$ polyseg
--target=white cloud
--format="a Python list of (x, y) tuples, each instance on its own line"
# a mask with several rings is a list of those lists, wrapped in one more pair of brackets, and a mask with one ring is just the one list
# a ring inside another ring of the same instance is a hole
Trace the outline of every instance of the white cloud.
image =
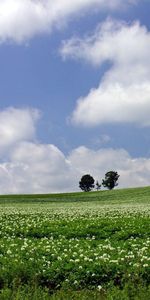
[[(65, 24), (67, 20), (79, 14), (83, 15), (87, 10), (104, 9), (117, 9), (124, 6), (124, 1), (120, 0), (77, 0), (72, 1), (68, 0), (54, 0), (56, 1), (48, 0), (0, 0), (0, 41), (4, 42), (8, 40), (12, 40), (18, 43), (20, 43), (29, 39), (38, 34), (50, 32), (54, 27), (61, 28)], [(138, 0), (127, 0), (125, 4), (135, 4)]]
[[(72, 152), (65, 156), (57, 147), (51, 144), (42, 144), (35, 140), (36, 130), (36, 121), (39, 114), (36, 110), (18, 109), (10, 108), (0, 112), (0, 129), (3, 133), (4, 144), (0, 146), (5, 148), (5, 151), (1, 151), (0, 168), (0, 194), (25, 193), (45, 193), (60, 192), (75, 191), (79, 190), (78, 185), (80, 179), (82, 175), (89, 173), (97, 180), (101, 181), (107, 171), (112, 170), (118, 171), (120, 175), (119, 187), (143, 186), (149, 184), (150, 162), (150, 158), (133, 158), (123, 149), (105, 149), (93, 150), (82, 146), (72, 150)], [(5, 131), (7, 134), (7, 129), (11, 129), (11, 138), (5, 136)], [(104, 140), (108, 140), (109, 136), (104, 136)]]
[(83, 146), (73, 150), (69, 157), (72, 165), (76, 167), (82, 174), (90, 173), (96, 180), (98, 179), (101, 183), (101, 179), (104, 178), (104, 174), (109, 170), (113, 170), (117, 171), (120, 175), (119, 183), (119, 187), (128, 187), (141, 186), (145, 186), (149, 185), (150, 160), (149, 158), (132, 158), (126, 150), (122, 149), (114, 149), (110, 148), (106, 149), (101, 149), (94, 151)]
[(60, 150), (52, 144), (40, 144), (36, 139), (36, 123), (40, 115), (39, 111), (35, 109), (20, 109), (11, 107), (13, 108), (8, 108), (0, 112), (0, 194), (17, 193), (38, 193), (62, 191), (66, 191), (73, 187), (75, 179), (76, 170), (74, 170), (70, 163)]
[(19, 109), (11, 107), (8, 108), (1, 111), (0, 112), (0, 155), (2, 155), (10, 148), (14, 147), (17, 142), (24, 140), (33, 140), (35, 137), (36, 126), (36, 122), (39, 117), (39, 113), (38, 110), (32, 109)]
[(76, 59), (86, 60), (95, 66), (100, 67), (102, 63), (109, 61), (112, 65), (108, 71), (104, 75), (98, 87), (91, 90), (87, 96), (78, 99), (77, 106), (72, 116), (72, 121), (76, 124), (81, 124), (87, 126), (94, 126), (102, 123), (123, 122), (128, 122), (145, 126), (150, 126), (149, 114), (150, 108), (150, 62), (149, 58), (150, 38), (150, 32), (143, 26), (142, 26), (137, 22), (129, 25), (122, 22), (113, 21), (109, 19), (100, 25), (93, 34), (82, 39), (73, 38), (69, 41), (63, 42), (61, 53), (64, 58), (70, 57)]
[(82, 146), (73, 150), (66, 158), (58, 148), (53, 145), (45, 145), (31, 143), (25, 142), (27, 143), (22, 143), (16, 147), (12, 154), (9, 162), (0, 164), (0, 194), (23, 193), (49, 193), (56, 192), (79, 191), (78, 182), (83, 174), (91, 174), (94, 178), (100, 182), (104, 175), (109, 170), (115, 170), (120, 174), (119, 187), (125, 187), (144, 186), (149, 185), (150, 159), (142, 158), (133, 159), (125, 150), (121, 149), (113, 150), (115, 149), (102, 149), (95, 151)]
[(6, 165), (7, 170), (9, 175), (8, 177), (8, 181), (10, 185), (4, 186), (5, 192), (9, 190), (11, 194), (11, 192), (18, 193), (37, 193), (60, 192), (68, 191), (73, 188), (74, 183), (75, 179), (75, 172), (69, 162), (58, 148), (53, 145), (47, 144), (38, 144), (25, 142), (18, 144), (18, 145), (11, 154), (10, 159), (11, 162)]

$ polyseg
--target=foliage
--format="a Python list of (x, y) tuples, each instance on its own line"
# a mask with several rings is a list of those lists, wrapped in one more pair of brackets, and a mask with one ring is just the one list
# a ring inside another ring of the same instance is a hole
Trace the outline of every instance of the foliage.
[(85, 175), (83, 175), (79, 183), (79, 187), (84, 191), (87, 192), (91, 191), (94, 187), (94, 179), (91, 175), (87, 174)]
[(55, 291), (51, 294), (52, 293), (49, 293), (48, 289), (43, 289), (36, 286), (32, 287), (28, 286), (21, 286), (17, 288), (13, 287), (13, 289), (7, 288), (1, 290), (0, 296), (0, 300), (9, 300), (7, 299), (16, 300), (64, 300), (68, 299), (75, 300), (127, 300), (135, 299), (133, 300), (147, 300), (149, 299), (150, 291), (150, 286), (148, 289), (147, 287), (140, 284), (136, 285), (131, 284), (133, 285), (127, 283), (123, 289), (120, 289), (116, 286), (109, 288), (109, 291), (105, 292), (107, 291), (97, 289), (93, 290), (86, 289), (78, 290), (62, 289)]
[(117, 181), (118, 181), (120, 175), (118, 175), (118, 173), (114, 171), (110, 171), (105, 174), (105, 179), (102, 180), (102, 184), (103, 186), (108, 188), (110, 190), (114, 188), (114, 187), (118, 185)]

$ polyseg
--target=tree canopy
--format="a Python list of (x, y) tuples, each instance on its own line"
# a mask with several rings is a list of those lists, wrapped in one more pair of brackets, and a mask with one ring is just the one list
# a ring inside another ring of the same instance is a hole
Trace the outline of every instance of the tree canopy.
[(120, 175), (118, 175), (118, 173), (114, 171), (110, 171), (105, 174), (105, 179), (102, 180), (102, 185), (110, 190), (114, 188), (114, 187), (118, 185), (117, 181), (118, 181)]
[(84, 191), (87, 192), (91, 191), (94, 187), (94, 181), (95, 181), (93, 177), (91, 175), (87, 174), (85, 175), (83, 175), (79, 183), (79, 187)]

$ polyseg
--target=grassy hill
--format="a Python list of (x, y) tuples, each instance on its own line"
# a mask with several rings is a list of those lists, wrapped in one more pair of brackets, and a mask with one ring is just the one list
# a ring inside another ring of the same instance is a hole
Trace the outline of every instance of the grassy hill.
[(122, 189), (106, 190), (90, 192), (78, 192), (70, 193), (48, 194), (40, 194), (18, 195), (0, 195), (0, 203), (7, 202), (7, 203), (12, 202), (57, 202), (61, 201), (66, 202), (89, 201), (106, 201), (121, 202), (140, 202), (144, 203), (150, 201), (150, 186), (146, 187), (134, 188)]

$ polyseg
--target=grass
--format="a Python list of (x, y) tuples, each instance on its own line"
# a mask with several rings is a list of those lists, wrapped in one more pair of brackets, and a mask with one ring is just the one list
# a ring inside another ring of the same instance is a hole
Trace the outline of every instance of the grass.
[(119, 199), (119, 203), (124, 201), (129, 203), (130, 201), (135, 202), (139, 201), (140, 202), (147, 201), (149, 202), (150, 191), (150, 187), (144, 187), (142, 188), (135, 188), (121, 189), (111, 190), (113, 191), (106, 190), (90, 192), (86, 193), (87, 192), (80, 192), (53, 194), (32, 194), (26, 195), (28, 194), (20, 195), (0, 195), (0, 203), (22, 203), (20, 202), (26, 203), (33, 202), (31, 203), (42, 202), (67, 202), (94, 201), (98, 200), (99, 201), (107, 201), (107, 204), (110, 199), (112, 205), (112, 201), (116, 203)]
[(150, 187), (141, 188), (94, 192), (45, 195), (10, 195), (0, 196), (0, 299), (28, 299), (69, 299), (129, 300), (127, 299), (144, 300), (150, 299), (150, 227), (149, 223), (150, 209)]

